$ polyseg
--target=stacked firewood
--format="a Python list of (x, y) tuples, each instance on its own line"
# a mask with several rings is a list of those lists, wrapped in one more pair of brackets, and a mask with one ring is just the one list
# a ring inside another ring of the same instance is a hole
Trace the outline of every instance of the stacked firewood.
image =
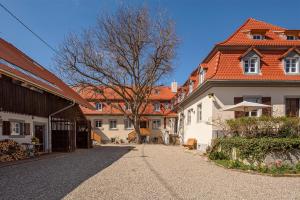
[(28, 156), (27, 155), (24, 149), (16, 142), (12, 140), (3, 140), (1, 141), (0, 142), (0, 162), (4, 162), (18, 160), (24, 159)]

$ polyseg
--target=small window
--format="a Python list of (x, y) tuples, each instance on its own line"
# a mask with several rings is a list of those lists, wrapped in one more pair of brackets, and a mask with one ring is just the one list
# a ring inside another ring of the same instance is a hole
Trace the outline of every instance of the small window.
[(103, 104), (99, 102), (98, 101), (95, 105), (96, 109), (100, 111), (102, 111), (103, 108)]
[(293, 35), (287, 35), (287, 40), (297, 40), (297, 37)]
[(253, 40), (263, 40), (264, 38), (264, 36), (259, 34), (255, 34), (253, 35), (252, 36)]
[(130, 110), (130, 107), (128, 103), (125, 103), (125, 110)]
[(165, 102), (164, 104), (164, 108), (167, 109), (171, 108), (170, 107), (170, 103), (169, 102)]
[(197, 122), (200, 122), (202, 119), (202, 103), (201, 103), (197, 105)]
[(102, 120), (95, 120), (95, 127), (97, 128), (101, 128), (102, 126)]
[(244, 62), (244, 72), (247, 74), (257, 74), (259, 70), (258, 69), (259, 65), (258, 62), (259, 64), (258, 58), (248, 58), (250, 59), (245, 59)]
[(154, 103), (154, 111), (158, 111), (156, 112), (160, 111), (160, 103), (158, 102), (156, 103)]
[(289, 74), (298, 73), (299, 71), (299, 62), (297, 58), (286, 58), (285, 61), (285, 72)]
[(154, 119), (152, 122), (152, 129), (160, 129), (161, 125), (161, 120), (157, 119)]
[(194, 82), (192, 81), (190, 81), (189, 88), (189, 93), (192, 93), (194, 85)]
[(10, 135), (24, 135), (24, 123), (19, 122), (15, 122), (11, 121), (10, 124), (11, 128), (11, 132)]
[(187, 125), (190, 125), (191, 123), (191, 119), (192, 109), (190, 109), (188, 110), (187, 119)]
[(202, 84), (204, 82), (205, 78), (206, 71), (205, 70), (201, 70), (200, 73), (199, 79), (200, 78), (199, 84)]
[(110, 120), (109, 123), (109, 128), (112, 129), (117, 129), (117, 120)]
[(129, 119), (125, 119), (124, 122), (124, 128), (127, 129), (132, 129), (132, 124), (130, 120)]

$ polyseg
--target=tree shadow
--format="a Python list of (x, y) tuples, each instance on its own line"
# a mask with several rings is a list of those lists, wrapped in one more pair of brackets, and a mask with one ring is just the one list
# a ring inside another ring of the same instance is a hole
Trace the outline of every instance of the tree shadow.
[(80, 184), (109, 166), (135, 147), (131, 146), (102, 146), (100, 147), (96, 147), (92, 149), (79, 149), (72, 153), (62, 154), (58, 154), (57, 156), (31, 162), (0, 168), (0, 198), (7, 199), (61, 199), (76, 188)]

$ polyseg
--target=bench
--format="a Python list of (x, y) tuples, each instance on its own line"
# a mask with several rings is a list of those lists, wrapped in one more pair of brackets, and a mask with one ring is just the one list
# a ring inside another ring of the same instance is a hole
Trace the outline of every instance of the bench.
[(182, 146), (186, 147), (191, 150), (194, 149), (196, 149), (197, 144), (197, 140), (194, 138), (190, 138), (186, 141), (188, 142)]

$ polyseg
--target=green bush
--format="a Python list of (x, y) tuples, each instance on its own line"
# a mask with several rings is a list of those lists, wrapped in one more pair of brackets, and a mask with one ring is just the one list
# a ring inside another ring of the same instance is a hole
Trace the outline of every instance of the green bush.
[(218, 152), (220, 148), (222, 153), (227, 157), (232, 159), (232, 149), (234, 148), (236, 149), (238, 158), (247, 160), (252, 163), (257, 162), (259, 163), (262, 162), (268, 153), (276, 151), (281, 151), (283, 152), (294, 149), (300, 149), (300, 138), (272, 138), (268, 137), (262, 138), (255, 138), (233, 137), (229, 137), (225, 138), (218, 138), (214, 140), (211, 154), (214, 152)]
[(300, 128), (300, 118), (280, 117), (275, 117), (263, 116), (261, 117), (242, 117), (240, 118), (227, 120), (224, 127), (226, 127), (227, 134), (234, 136), (241, 136), (249, 138), (266, 137), (298, 137)]
[(224, 152), (220, 152), (214, 151), (216, 152), (211, 152), (209, 155), (209, 159), (212, 160), (226, 160), (230, 158), (223, 153)]

